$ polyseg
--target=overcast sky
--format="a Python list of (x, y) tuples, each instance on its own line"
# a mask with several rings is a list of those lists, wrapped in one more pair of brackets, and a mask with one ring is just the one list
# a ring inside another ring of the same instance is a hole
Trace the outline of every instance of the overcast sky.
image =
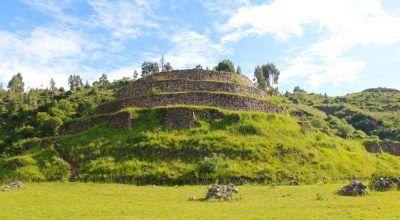
[(252, 78), (254, 66), (273, 61), (281, 71), (281, 75), (279, 87), (281, 91), (290, 90), (297, 85), (309, 91), (339, 95), (379, 86), (400, 89), (400, 0), (272, 0), (268, 1), (234, 0), (59, 0), (0, 0), (0, 82), (6, 85), (13, 75), (19, 72), (23, 74), (26, 87), (47, 87), (52, 76), (58, 86), (67, 86), (67, 78), (69, 74), (79, 74), (85, 80), (94, 81), (103, 73), (107, 73), (110, 79), (118, 79), (124, 76), (132, 76), (134, 69), (140, 70), (141, 63), (146, 60), (159, 61), (162, 53), (175, 69), (192, 68), (198, 64), (212, 68), (222, 59), (228, 58), (241, 67), (244, 73)]

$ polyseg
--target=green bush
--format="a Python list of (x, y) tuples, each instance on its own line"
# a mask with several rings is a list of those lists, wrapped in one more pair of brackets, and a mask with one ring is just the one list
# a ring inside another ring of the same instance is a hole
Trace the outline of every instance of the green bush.
[(199, 173), (201, 176), (210, 177), (214, 177), (218, 175), (218, 174), (222, 174), (228, 167), (228, 165), (225, 160), (225, 156), (222, 154), (218, 154), (214, 153), (209, 157), (204, 157), (204, 158), (202, 162), (201, 161), (198, 167)]
[(241, 134), (246, 135), (261, 135), (262, 133), (260, 129), (252, 125), (241, 125), (243, 126), (239, 126), (238, 130)]

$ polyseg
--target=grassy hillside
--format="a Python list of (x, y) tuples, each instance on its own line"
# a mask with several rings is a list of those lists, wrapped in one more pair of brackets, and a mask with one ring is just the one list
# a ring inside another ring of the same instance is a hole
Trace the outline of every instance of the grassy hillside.
[[(342, 119), (352, 126), (353, 128), (366, 134), (371, 138), (375, 138), (383, 140), (400, 141), (400, 91), (392, 89), (376, 88), (378, 89), (369, 89), (359, 93), (355, 93), (340, 97), (332, 97), (316, 94), (310, 94), (305, 92), (289, 93), (283, 97), (285, 104), (294, 115), (307, 118), (325, 117), (314, 110), (323, 111), (326, 115)], [(309, 106), (305, 110), (302, 106)]]
[(399, 219), (398, 199), (400, 195), (400, 191), (380, 192), (369, 192), (369, 195), (362, 197), (347, 197), (339, 196), (335, 193), (341, 185), (339, 184), (269, 187), (271, 186), (252, 186), (248, 185), (239, 187), (241, 200), (229, 202), (199, 201), (189, 201), (188, 196), (194, 196), (200, 199), (205, 197), (206, 186), (163, 187), (116, 185), (118, 184), (42, 183), (39, 184), (27, 184), (26, 189), (9, 192), (0, 192), (0, 219), (136, 219)]
[(167, 127), (158, 115), (165, 108), (139, 109), (127, 109), (121, 110), (131, 112), (134, 123), (133, 130), (112, 129), (104, 122), (94, 120), (92, 127), (83, 132), (60, 136), (58, 130), (62, 124), (71, 121), (84, 121), (96, 116), (94, 107), (114, 99), (113, 94), (120, 88), (132, 84), (132, 80), (124, 79), (111, 83), (107, 81), (98, 82), (80, 87), (73, 91), (57, 90), (33, 90), (23, 94), (25, 102), (16, 107), (9, 99), (13, 97), (10, 91), (0, 90), (0, 183), (12, 180), (35, 181), (65, 181), (71, 176), (80, 181), (95, 182), (116, 182), (136, 184), (196, 184), (212, 182), (217, 179), (224, 182), (245, 183), (250, 182), (287, 184), (293, 179), (299, 179), (302, 183), (332, 182), (355, 177), (368, 178), (374, 172), (383, 170), (397, 173), (400, 166), (399, 158), (384, 153), (374, 154), (368, 153), (363, 145), (364, 142), (377, 142), (385, 140), (400, 141), (400, 116), (398, 107), (399, 92), (395, 90), (373, 89), (341, 97), (331, 97), (324, 95), (307, 93), (303, 91), (268, 97), (269, 101), (286, 109), (286, 113), (279, 114), (233, 111), (197, 106), (180, 106), (200, 111), (212, 109), (221, 112), (221, 117), (213, 119), (197, 118), (198, 126), (192, 128), (178, 130)]
[[(211, 182), (217, 179), (224, 182), (243, 183), (247, 182), (270, 183), (288, 183), (293, 179), (298, 179), (304, 183), (311, 183), (321, 181), (330, 182), (354, 177), (367, 178), (376, 170), (389, 170), (395, 172), (400, 166), (400, 161), (394, 156), (384, 154), (369, 154), (358, 140), (330, 136), (290, 116), (274, 114), (220, 110), (224, 116), (214, 120), (200, 120), (200, 126), (194, 128), (178, 130), (170, 129), (160, 122), (157, 116), (162, 107), (148, 110), (127, 109), (132, 112), (136, 124), (132, 130), (111, 129), (105, 123), (100, 123), (85, 132), (58, 137), (57, 153), (54, 149), (54, 145), (47, 145), (45, 158), (56, 167), (63, 167), (55, 162), (59, 155), (81, 170), (78, 177), (80, 181), (100, 182), (118, 182), (138, 184), (193, 184)], [(19, 163), (18, 169), (35, 169), (31, 173), (39, 175), (35, 179), (65, 179), (65, 173), (61, 172), (58, 177), (46, 176), (46, 171), (38, 162), (32, 162), (36, 158), (35, 154), (43, 155), (43, 146), (40, 151), (36, 148), (26, 151), (23, 155), (9, 158), (5, 161), (13, 161), (21, 157), (31, 162)], [(4, 173), (8, 172), (10, 162), (3, 162), (0, 168)], [(202, 110), (209, 108), (201, 107), (190, 107)]]

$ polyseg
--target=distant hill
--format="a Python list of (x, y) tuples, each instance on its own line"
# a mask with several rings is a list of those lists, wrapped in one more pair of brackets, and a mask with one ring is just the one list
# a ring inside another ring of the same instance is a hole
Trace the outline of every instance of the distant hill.
[(386, 92), (395, 93), (399, 93), (400, 91), (396, 89), (386, 88), (378, 87), (380, 88), (373, 88), (364, 90), (361, 92)]

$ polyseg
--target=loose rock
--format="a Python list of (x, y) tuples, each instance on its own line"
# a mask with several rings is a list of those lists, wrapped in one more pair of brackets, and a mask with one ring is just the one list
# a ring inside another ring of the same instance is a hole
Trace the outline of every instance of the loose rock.
[(391, 189), (395, 187), (400, 185), (400, 179), (398, 178), (381, 177), (381, 178), (375, 180), (370, 184), (370, 188), (373, 190), (380, 191), (386, 191)]
[(366, 190), (367, 186), (360, 182), (356, 180), (354, 180), (349, 184), (347, 185), (342, 187), (339, 191), (340, 196), (341, 195), (348, 196), (362, 196), (366, 194)]
[(224, 200), (232, 200), (235, 193), (236, 194), (240, 191), (231, 183), (227, 185), (219, 185), (217, 184), (212, 186), (208, 189), (206, 198), (207, 200), (211, 199)]
[(15, 189), (20, 189), (24, 188), (24, 184), (21, 182), (19, 181), (15, 181), (17, 182), (11, 182), (2, 190), (5, 191), (11, 191)]
[(290, 181), (290, 185), (300, 185), (300, 181), (296, 179), (294, 179)]

